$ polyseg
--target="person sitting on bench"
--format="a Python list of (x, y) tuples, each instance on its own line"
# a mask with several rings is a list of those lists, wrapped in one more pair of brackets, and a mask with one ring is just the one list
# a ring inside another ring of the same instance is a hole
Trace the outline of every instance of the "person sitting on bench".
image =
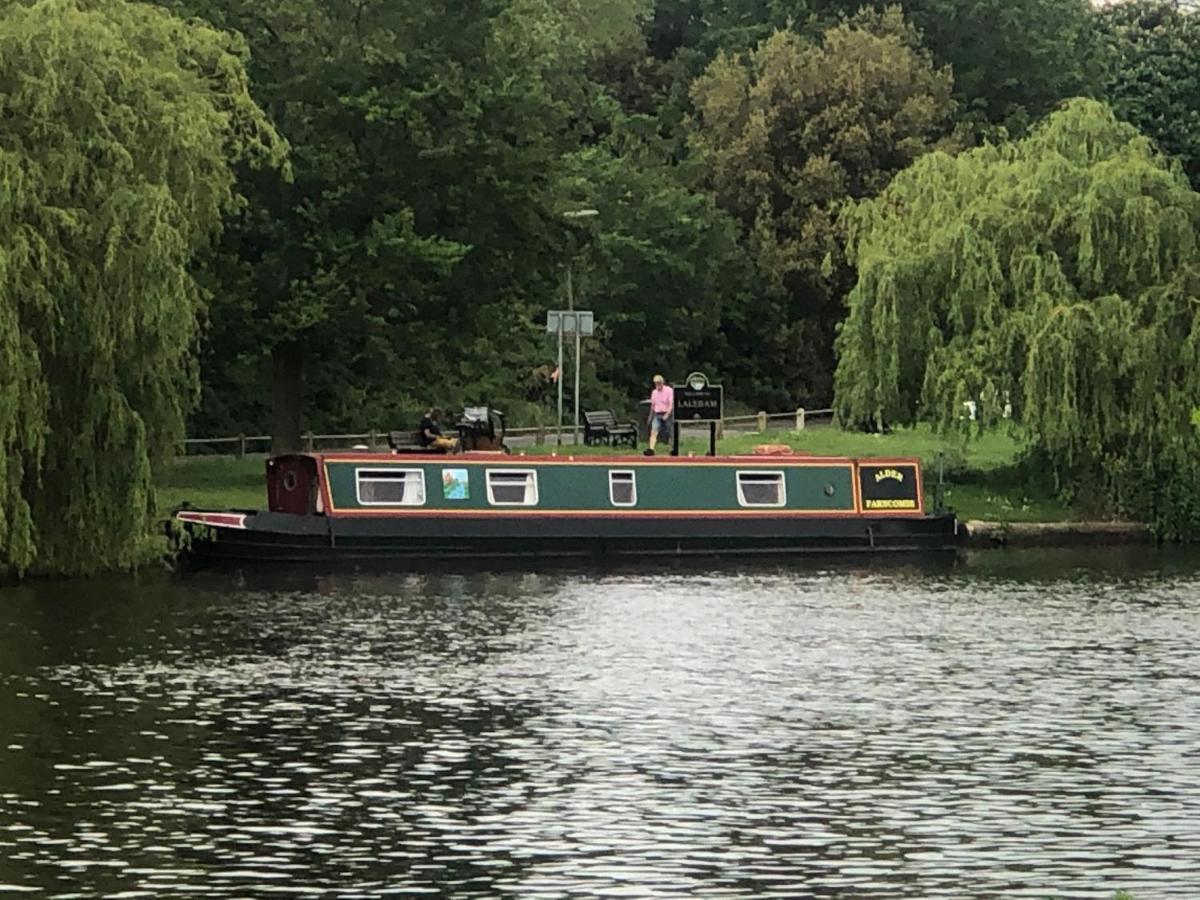
[(434, 406), (429, 409), (421, 420), (418, 429), (418, 441), (422, 447), (435, 452), (451, 453), (457, 448), (457, 440), (450, 438), (444, 437), (438, 423), (441, 412), (440, 408)]

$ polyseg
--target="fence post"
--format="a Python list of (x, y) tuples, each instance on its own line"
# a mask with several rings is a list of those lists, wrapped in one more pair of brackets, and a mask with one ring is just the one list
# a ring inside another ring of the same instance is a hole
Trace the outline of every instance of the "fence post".
[(309, 431), (305, 433), (304, 439), (307, 451), (312, 452), (314, 449), (314, 436), (313, 432)]
[(539, 446), (544, 445), (545, 441), (545, 427), (539, 424), (536, 431), (535, 438), (535, 444)]
[(371, 450), (375, 450), (378, 445), (378, 435), (376, 430), (372, 429), (369, 434), (368, 445)]
[(806, 425), (805, 420), (805, 408), (797, 408), (795, 416), (795, 431), (803, 431)]
[(238, 438), (238, 445), (237, 458), (240, 459), (244, 458), (246, 450), (246, 437), (244, 433), (239, 433)]
[(760, 411), (757, 415), (757, 430), (761, 433), (767, 431), (767, 413), (764, 411)]

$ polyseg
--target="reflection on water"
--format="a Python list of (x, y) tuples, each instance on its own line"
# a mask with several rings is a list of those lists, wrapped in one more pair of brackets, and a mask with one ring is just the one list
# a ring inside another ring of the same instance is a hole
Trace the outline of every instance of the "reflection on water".
[(544, 895), (1015, 896), (1098, 897), (1126, 887), (1138, 897), (1195, 896), (1200, 882), (1200, 606), (1200, 562), (1135, 551), (1122, 555), (982, 554), (955, 568), (799, 568), (427, 575), (296, 576), (259, 584), (222, 576), (42, 585), (0, 591), (0, 891), (39, 891), (72, 896), (383, 896), (395, 893)]

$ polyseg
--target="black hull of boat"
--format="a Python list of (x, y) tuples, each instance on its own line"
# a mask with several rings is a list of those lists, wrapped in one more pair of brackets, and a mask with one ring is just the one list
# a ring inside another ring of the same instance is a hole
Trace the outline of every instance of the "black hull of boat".
[(245, 528), (183, 527), (192, 535), (181, 555), (193, 567), (221, 564), (247, 565), (293, 563), (349, 564), (372, 563), (397, 564), (430, 560), (521, 561), (594, 561), (672, 557), (725, 557), (907, 553), (932, 554), (955, 552), (960, 544), (956, 518), (951, 514), (916, 518), (821, 517), (744, 520), (706, 516), (592, 519), (565, 517), (486, 519), (345, 519), (260, 512), (248, 518)]

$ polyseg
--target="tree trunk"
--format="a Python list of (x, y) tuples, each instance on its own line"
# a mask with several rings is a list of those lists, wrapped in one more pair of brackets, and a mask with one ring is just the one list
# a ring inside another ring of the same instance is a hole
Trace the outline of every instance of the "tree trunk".
[(272, 454), (277, 455), (301, 451), (302, 386), (304, 354), (301, 344), (289, 343), (275, 346), (272, 351), (272, 375), (271, 420)]

